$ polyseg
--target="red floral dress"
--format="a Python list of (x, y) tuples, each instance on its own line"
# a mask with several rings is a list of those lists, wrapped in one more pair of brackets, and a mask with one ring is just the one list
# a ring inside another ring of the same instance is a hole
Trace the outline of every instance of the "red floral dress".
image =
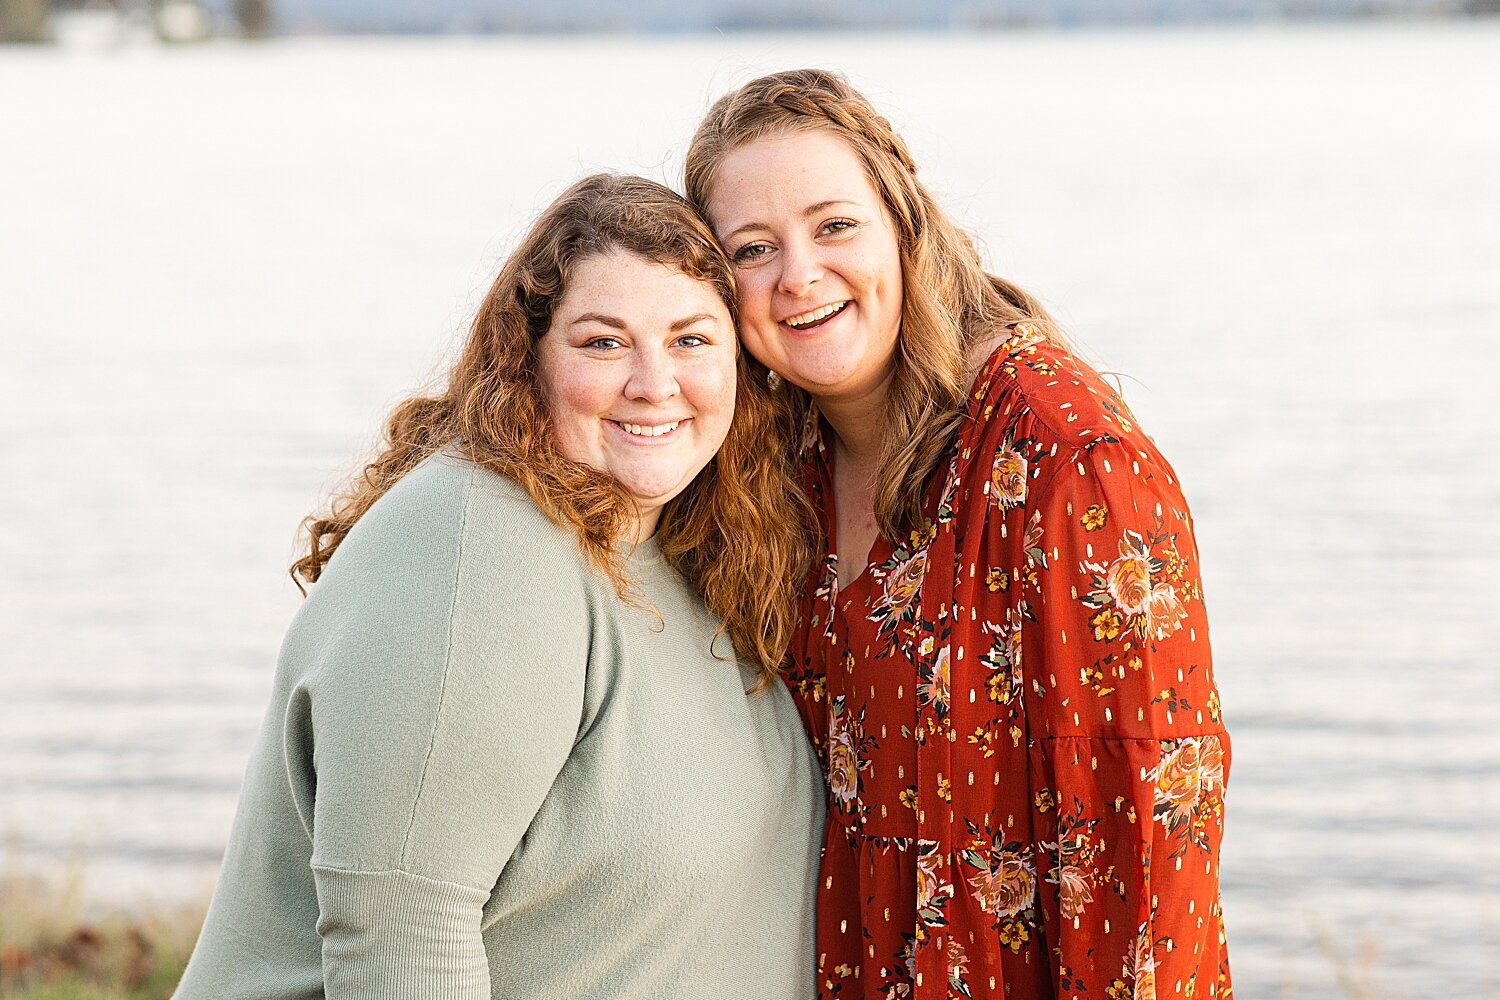
[[(900, 544), (878, 539), (867, 570), (840, 592), (832, 554), (811, 575), (788, 678), (826, 771), (830, 797), (817, 905), (820, 996), (849, 998), (1227, 998), (1231, 992), (1217, 882), (1229, 748), (1213, 677), (1191, 519), (1172, 470), (1113, 390), (1085, 365), (1023, 323), (992, 355), (972, 388), (968, 419), (928, 487), (925, 520)], [(834, 550), (831, 463), (815, 420), (803, 453), (807, 482)]]

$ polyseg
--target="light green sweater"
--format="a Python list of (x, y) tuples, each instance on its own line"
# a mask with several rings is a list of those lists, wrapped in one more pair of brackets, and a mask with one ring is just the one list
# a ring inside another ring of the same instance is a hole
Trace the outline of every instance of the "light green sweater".
[(811, 997), (815, 992), (813, 898), (823, 814), (821, 777), (785, 688), (747, 697), (754, 670), (710, 655), (716, 624), (692, 589), (662, 561), (652, 541), (639, 545), (629, 564), (638, 587), (666, 621), (627, 606), (583, 563), (572, 535), (547, 521), (518, 486), (458, 458), (441, 454), (424, 462), (371, 508), (344, 541), (288, 630), (272, 699), (251, 760), (218, 887), (176, 1000), (309, 997), (474, 1000), (513, 998)]

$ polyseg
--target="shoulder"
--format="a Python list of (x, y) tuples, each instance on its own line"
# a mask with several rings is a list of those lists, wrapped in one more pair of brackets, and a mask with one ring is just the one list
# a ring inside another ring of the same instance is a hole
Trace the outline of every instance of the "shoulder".
[(1173, 497), (1178, 489), (1175, 473), (1137, 421), (1118, 390), (1070, 349), (1024, 323), (1010, 330), (1011, 335), (995, 344), (971, 387), (965, 452), (975, 455), (995, 454), (997, 462), (1013, 462), (1026, 473), (1028, 496), (1046, 496), (1049, 484), (1076, 479), (1058, 475), (1069, 468), (1082, 478), (1117, 477), (1122, 472)]
[(436, 599), (458, 586), (461, 568), (463, 578), (474, 581), (530, 575), (542, 566), (553, 572), (573, 570), (582, 565), (572, 533), (548, 520), (517, 483), (455, 454), (441, 452), (426, 458), (388, 490), (355, 524), (328, 564), (313, 592), (354, 588), (366, 592), (391, 592), (411, 599), (425, 594)]
[(551, 524), (514, 482), (452, 455), (431, 455), (400, 480), (361, 517), (333, 555), (289, 627), (282, 649), (282, 667), (292, 677), (316, 677), (325, 690), (357, 688), (378, 700), (377, 689), (404, 690), (417, 705), (418, 692), (441, 689), (454, 663), (464, 672), (456, 683), (484, 686), (521, 652), (561, 665), (586, 663), (585, 640), (601, 599), (570, 532)]
[(973, 386), (974, 397), (985, 396), (1003, 420), (1025, 419), (1035, 425), (1035, 432), (1060, 444), (1084, 447), (1092, 443), (1145, 436), (1118, 390), (1071, 350), (1026, 324), (1020, 324), (1004, 339), (994, 345)]
[(439, 452), (424, 459), (377, 501), (351, 531), (345, 544), (368, 549), (373, 543), (424, 546), (492, 543), (499, 537), (510, 538), (536, 552), (560, 556), (576, 549), (572, 533), (549, 520), (516, 481), (484, 468), (457, 454)]
[(1013, 441), (1027, 440), (1038, 453), (1066, 456), (1101, 447), (1119, 446), (1126, 453), (1154, 454), (1155, 449), (1118, 390), (1073, 351), (1027, 324), (1018, 324), (1008, 337), (995, 344), (971, 386), (969, 417), (975, 429), (1001, 435)]

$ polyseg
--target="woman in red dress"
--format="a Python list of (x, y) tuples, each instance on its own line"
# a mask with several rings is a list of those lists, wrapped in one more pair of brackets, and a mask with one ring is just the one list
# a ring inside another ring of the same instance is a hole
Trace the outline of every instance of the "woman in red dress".
[(972, 244), (932, 202), (900, 137), (857, 91), (830, 73), (804, 69), (765, 76), (718, 100), (698, 129), (686, 158), (686, 188), (736, 263), (741, 336), (772, 384), (807, 415), (801, 457), (827, 550), (808, 583), (788, 677), (825, 768), (830, 796), (818, 897), (819, 985), (823, 997), (1225, 998), (1231, 994), (1217, 872), (1229, 751), (1212, 670), (1192, 521), (1174, 473), (1114, 390), (1073, 354), (1043, 309), (1022, 290), (984, 271)]

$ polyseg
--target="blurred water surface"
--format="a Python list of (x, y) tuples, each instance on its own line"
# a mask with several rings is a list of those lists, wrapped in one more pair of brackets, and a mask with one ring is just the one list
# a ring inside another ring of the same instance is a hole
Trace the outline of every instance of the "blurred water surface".
[(1406, 25), (1134, 33), (528, 40), (307, 40), (94, 54), (0, 51), (0, 726), (0, 865), (46, 873), (81, 864), (91, 896), (138, 905), (207, 896), (283, 631), (299, 600), (285, 574), (295, 524), (372, 443), (381, 415), (446, 357), (501, 258), (533, 214), (573, 177), (607, 166), (677, 183), (686, 138), (711, 97), (763, 70), (813, 63), (845, 70), (897, 121), (948, 209), (982, 237), (994, 267), (1042, 295), (1101, 366), (1127, 374), (1127, 397), (1176, 465), (1196, 509), (1219, 675), (1235, 750), (1223, 871), (1236, 981), (1244, 998), (1341, 996), (1340, 972), (1381, 997), (1500, 997), (1500, 674), (1493, 668), (1500, 485), (1495, 404), (1500, 326), (1500, 25)]

